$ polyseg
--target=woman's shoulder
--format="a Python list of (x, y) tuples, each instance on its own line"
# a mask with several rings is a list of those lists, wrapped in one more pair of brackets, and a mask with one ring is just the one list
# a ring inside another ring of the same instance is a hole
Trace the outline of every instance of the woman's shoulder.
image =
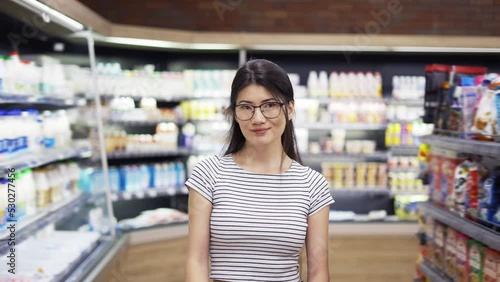
[(309, 180), (320, 177), (323, 177), (323, 175), (319, 172), (306, 165), (301, 164), (297, 162), (295, 162), (294, 168), (296, 172), (304, 178), (304, 180)]
[(216, 168), (220, 167), (221, 163), (223, 157), (216, 155), (212, 155), (210, 156), (206, 156), (202, 157), (197, 161), (196, 166), (199, 167), (207, 167)]

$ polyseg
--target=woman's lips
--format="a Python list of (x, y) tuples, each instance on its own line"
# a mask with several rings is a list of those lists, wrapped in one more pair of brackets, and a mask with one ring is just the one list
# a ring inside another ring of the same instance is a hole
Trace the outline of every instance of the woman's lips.
[(250, 130), (253, 132), (257, 135), (263, 135), (270, 129), (257, 129), (253, 130)]

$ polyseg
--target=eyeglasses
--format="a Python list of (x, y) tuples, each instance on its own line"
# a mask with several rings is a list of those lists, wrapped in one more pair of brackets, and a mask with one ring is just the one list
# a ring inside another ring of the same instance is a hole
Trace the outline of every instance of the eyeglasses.
[(255, 108), (259, 108), (263, 116), (269, 119), (273, 119), (278, 117), (280, 115), (281, 109), (284, 103), (274, 102), (268, 102), (262, 104), (258, 106), (254, 106), (249, 104), (242, 104), (235, 106), (235, 114), (238, 119), (242, 121), (250, 120), (254, 116)]

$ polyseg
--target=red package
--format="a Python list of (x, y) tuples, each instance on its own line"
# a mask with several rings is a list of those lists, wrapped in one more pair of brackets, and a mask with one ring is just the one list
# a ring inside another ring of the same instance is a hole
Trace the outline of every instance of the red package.
[(469, 262), (468, 251), (468, 242), (469, 238), (465, 235), (457, 231), (456, 238), (456, 244), (455, 272), (454, 281), (461, 282), (468, 282), (469, 269), (468, 260)]
[(500, 253), (494, 250), (487, 248), (485, 248), (484, 256), (483, 273), (483, 282), (495, 282), (500, 281)]
[(434, 248), (433, 246), (434, 252), (433, 261), (432, 261), (435, 266), (440, 269), (444, 269), (445, 264), (444, 260), (445, 238), (446, 226), (443, 224), (439, 222), (435, 221), (434, 238)]
[(442, 175), (441, 176), (441, 183), (442, 201), (443, 205), (452, 209), (453, 209), (455, 205), (454, 196), (455, 172), (456, 167), (463, 162), (463, 159), (457, 157), (457, 153), (453, 151), (445, 151), (446, 156), (442, 160), (441, 171)]
[(456, 243), (457, 231), (449, 227), (448, 227), (446, 236), (445, 255), (445, 273), (451, 277), (455, 277), (456, 263), (455, 264), (456, 257)]

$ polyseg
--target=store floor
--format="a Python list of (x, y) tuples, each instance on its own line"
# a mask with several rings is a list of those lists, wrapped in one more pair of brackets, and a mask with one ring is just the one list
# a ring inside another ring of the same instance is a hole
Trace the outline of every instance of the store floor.
[[(418, 243), (415, 236), (335, 236), (330, 238), (330, 256), (329, 260), (331, 281), (336, 282), (342, 281), (355, 282), (392, 282), (413, 281), (415, 270), (415, 265), (418, 249)], [(185, 263), (187, 247), (187, 238), (180, 238), (171, 240), (145, 244), (128, 246), (124, 256), (115, 270), (114, 270), (116, 281), (160, 282), (185, 282)], [(303, 260), (303, 266), (307, 265)]]

